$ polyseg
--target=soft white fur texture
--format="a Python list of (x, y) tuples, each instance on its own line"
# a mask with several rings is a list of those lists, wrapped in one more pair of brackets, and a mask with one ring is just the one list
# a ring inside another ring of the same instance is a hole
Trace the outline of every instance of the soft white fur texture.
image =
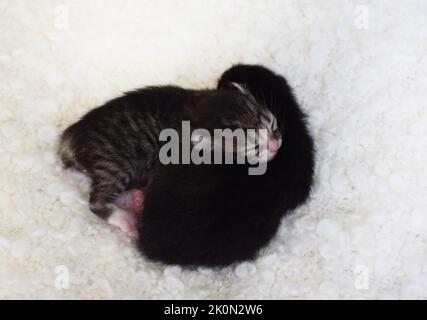
[[(427, 298), (427, 168), (427, 1), (349, 1), (321, 0), (222, 1), (40, 0), (0, 0), (0, 168), (0, 298), (156, 299), (161, 298), (372, 298)], [(57, 136), (63, 129), (89, 110), (124, 91), (147, 85), (169, 83), (198, 88), (215, 85), (217, 77), (227, 68), (238, 62), (263, 64), (286, 76), (293, 87), (303, 108), (310, 116), (310, 125), (317, 144), (316, 182), (311, 199), (284, 221), (277, 236), (256, 261), (218, 270), (205, 269), (184, 270), (176, 266), (165, 266), (145, 261), (120, 232), (97, 219), (87, 208), (87, 183), (63, 172), (55, 154)]]

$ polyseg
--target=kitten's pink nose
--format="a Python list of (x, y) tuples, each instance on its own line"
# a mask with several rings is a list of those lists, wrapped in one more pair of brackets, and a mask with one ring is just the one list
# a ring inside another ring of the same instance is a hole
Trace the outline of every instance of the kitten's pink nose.
[(267, 148), (269, 152), (275, 154), (280, 148), (281, 144), (279, 140), (279, 139), (269, 136), (267, 142)]

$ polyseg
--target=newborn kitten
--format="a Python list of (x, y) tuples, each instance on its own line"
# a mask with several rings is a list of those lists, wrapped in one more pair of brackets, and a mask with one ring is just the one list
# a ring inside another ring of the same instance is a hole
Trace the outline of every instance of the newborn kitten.
[(262, 175), (248, 175), (247, 165), (159, 165), (152, 172), (153, 177), (145, 191), (144, 210), (138, 221), (138, 247), (143, 255), (147, 258), (169, 264), (177, 264), (191, 266), (223, 266), (236, 262), (254, 258), (259, 250), (270, 241), (279, 226), (282, 216), (304, 202), (308, 197), (313, 180), (314, 158), (313, 141), (307, 129), (304, 115), (294, 98), (291, 90), (284, 78), (261, 66), (238, 65), (225, 72), (219, 81), (218, 91), (236, 90), (235, 83), (249, 92), (261, 106), (267, 106), (277, 120), (277, 127), (283, 139), (283, 145), (277, 142), (273, 143), (275, 156), (268, 164), (266, 173)]
[[(100, 217), (117, 226), (134, 238), (138, 236), (135, 226), (136, 218), (134, 214), (141, 212), (146, 186), (152, 178), (150, 172), (159, 161), (158, 156), (162, 143), (158, 140), (162, 129), (171, 128), (181, 132), (182, 120), (190, 121), (192, 130), (199, 128), (211, 130), (215, 128), (264, 128), (274, 122), (274, 118), (270, 111), (260, 104), (248, 93), (236, 87), (226, 90), (187, 90), (177, 87), (167, 87), (151, 87), (131, 92), (89, 112), (82, 119), (65, 130), (60, 139), (59, 154), (65, 167), (81, 171), (91, 178), (92, 183), (89, 204), (90, 210)], [(275, 136), (268, 141), (274, 145), (271, 140), (279, 140)]]

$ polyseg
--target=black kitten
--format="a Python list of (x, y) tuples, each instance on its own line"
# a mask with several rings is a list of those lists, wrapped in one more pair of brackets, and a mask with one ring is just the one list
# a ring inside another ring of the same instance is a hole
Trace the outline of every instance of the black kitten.
[[(270, 123), (274, 123), (274, 118), (269, 110), (255, 100), (248, 92), (236, 86), (226, 90), (188, 90), (170, 86), (168, 87), (151, 87), (132, 92), (109, 102), (85, 115), (82, 119), (65, 130), (60, 139), (59, 154), (65, 166), (82, 172), (91, 178), (92, 183), (89, 203), (91, 211), (100, 217), (119, 227), (133, 237), (137, 236), (135, 228), (135, 216), (131, 213), (140, 212), (143, 195), (141, 191), (145, 189), (152, 176), (150, 173), (159, 162), (159, 151), (162, 145), (159, 141), (159, 135), (163, 129), (174, 129), (181, 133), (182, 121), (190, 121), (192, 130), (199, 128), (211, 130), (215, 128), (264, 128), (271, 131)], [(160, 201), (169, 195), (163, 194)]]
[(283, 138), (283, 145), (269, 164), (265, 175), (248, 175), (247, 165), (159, 165), (153, 172), (153, 178), (145, 191), (144, 208), (138, 222), (138, 246), (143, 255), (151, 259), (169, 264), (219, 266), (254, 258), (261, 247), (267, 244), (274, 235), (280, 223), (282, 216), (304, 202), (309, 195), (313, 181), (314, 159), (314, 145), (305, 122), (305, 116), (299, 107), (285, 79), (262, 66), (237, 65), (225, 72), (219, 81), (218, 90), (225, 91), (235, 88), (234, 82), (249, 92), (257, 100), (259, 105), (267, 106), (277, 120), (277, 126)]

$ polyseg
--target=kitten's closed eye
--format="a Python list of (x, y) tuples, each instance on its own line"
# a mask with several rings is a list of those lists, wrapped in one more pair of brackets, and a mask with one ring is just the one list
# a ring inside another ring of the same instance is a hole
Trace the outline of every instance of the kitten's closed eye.
[(257, 101), (248, 89), (242, 84), (235, 82), (231, 82), (229, 86), (235, 88), (245, 95), (248, 100), (248, 106), (252, 107), (259, 115), (259, 125), (254, 129), (265, 129), (267, 132), (267, 136), (263, 137), (262, 135), (252, 138), (248, 137), (248, 143), (245, 151), (247, 155), (255, 155), (262, 158), (262, 153), (266, 151), (266, 158), (268, 162), (273, 159), (281, 147), (283, 142), (281, 133), (278, 129), (277, 119), (262, 103)]
[[(206, 128), (196, 130), (192, 136), (192, 145), (196, 150), (215, 151), (238, 154), (244, 157), (258, 157), (262, 161), (269, 161), (273, 159), (282, 145), (282, 138), (278, 128), (277, 119), (266, 106), (256, 100), (253, 96), (244, 86), (237, 83), (232, 83), (228, 86), (231, 90), (217, 95), (207, 101), (205, 105), (207, 112), (207, 116), (200, 121), (199, 126), (206, 125)], [(215, 129), (222, 129), (222, 134), (214, 135)], [(222, 99), (227, 96), (226, 100)]]

